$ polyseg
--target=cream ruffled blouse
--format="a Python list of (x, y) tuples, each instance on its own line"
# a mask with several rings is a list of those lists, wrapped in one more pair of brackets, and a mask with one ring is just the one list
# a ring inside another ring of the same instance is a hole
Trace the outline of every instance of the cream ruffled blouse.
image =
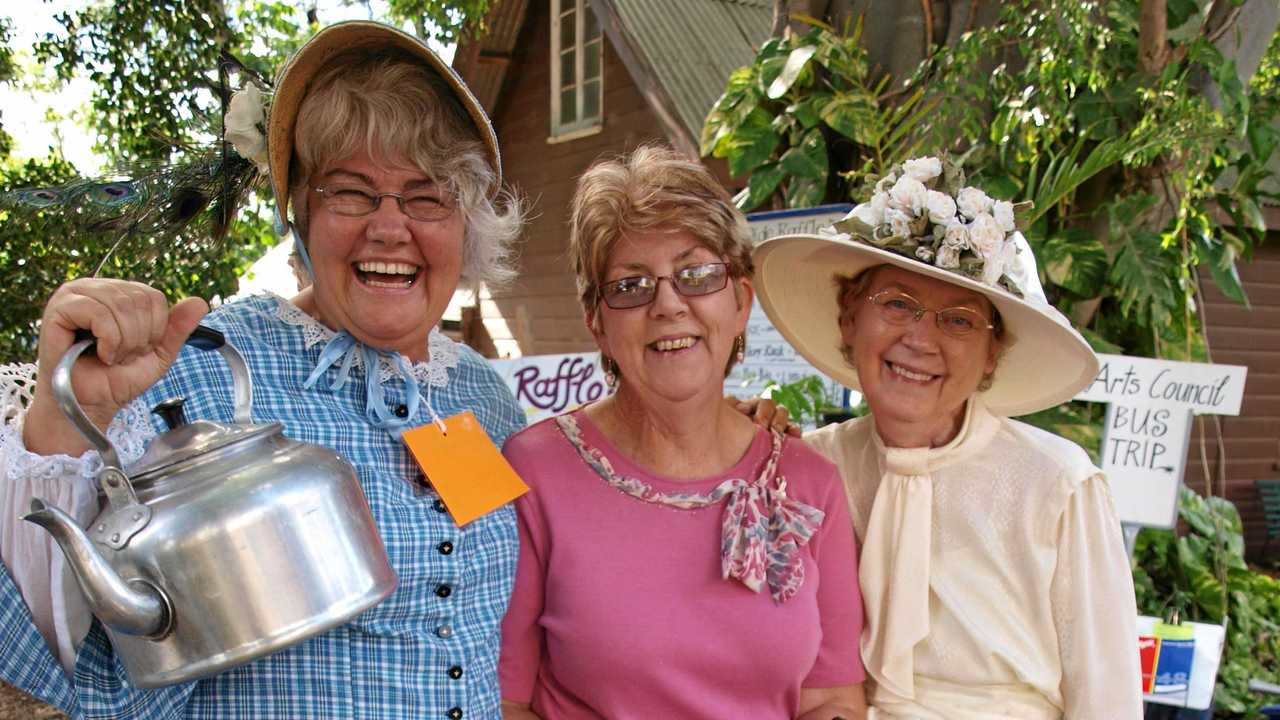
[(958, 436), (943, 448), (885, 448), (869, 416), (809, 433), (805, 439), (841, 469), (861, 550), (860, 579), (867, 619), (861, 643), (874, 717), (962, 720), (1093, 718), (1110, 720), (1142, 717), (1135, 602), (1129, 563), (1106, 479), (1077, 445), (1022, 423), (994, 416), (978, 400), (972, 400)]

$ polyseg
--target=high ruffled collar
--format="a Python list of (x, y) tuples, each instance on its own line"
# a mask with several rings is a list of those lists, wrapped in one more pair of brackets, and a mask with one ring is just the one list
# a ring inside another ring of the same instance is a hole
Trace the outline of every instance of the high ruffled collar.
[[(460, 350), (457, 343), (440, 332), (438, 328), (433, 328), (428, 337), (428, 360), (410, 364), (413, 375), (419, 384), (440, 387), (447, 385), (449, 379), (448, 371), (458, 366)], [(337, 332), (323, 325), (288, 300), (272, 293), (267, 293), (277, 304), (277, 317), (287, 324), (300, 328), (303, 332), (305, 348), (310, 349), (318, 345), (327, 345), (337, 336)], [(378, 382), (382, 383), (398, 375), (397, 363), (393, 359), (398, 353), (382, 353), (380, 357)], [(364, 362), (363, 357), (356, 357), (352, 365), (353, 369), (363, 370)]]
[(878, 688), (904, 698), (914, 698), (914, 647), (928, 636), (930, 623), (929, 590), (933, 518), (933, 472), (974, 455), (989, 446), (1001, 423), (976, 397), (968, 401), (964, 419), (956, 437), (942, 447), (887, 448), (873, 425), (872, 438), (879, 458), (881, 475), (863, 537), (859, 574), (865, 605), (865, 629), (861, 639), (862, 657)]
[[(272, 296), (276, 302), (278, 318), (285, 323), (302, 329), (305, 347), (310, 349), (323, 343), (323, 348), (314, 368), (304, 382), (304, 388), (311, 389), (322, 387), (334, 392), (340, 391), (353, 376), (362, 376), (365, 387), (365, 415), (370, 424), (396, 436), (419, 422), (419, 410), (423, 405), (431, 420), (444, 430), (444, 423), (431, 404), (432, 388), (445, 386), (449, 381), (448, 370), (458, 365), (459, 353), (457, 345), (433, 327), (428, 336), (428, 360), (412, 364), (407, 357), (398, 352), (382, 350), (363, 344), (347, 331), (335, 331), (326, 327), (292, 303), (278, 296)], [(406, 383), (404, 407), (396, 407), (378, 388), (396, 377)], [(376, 375), (366, 369), (376, 364), (378, 368)], [(419, 386), (425, 390), (425, 401), (419, 390)]]

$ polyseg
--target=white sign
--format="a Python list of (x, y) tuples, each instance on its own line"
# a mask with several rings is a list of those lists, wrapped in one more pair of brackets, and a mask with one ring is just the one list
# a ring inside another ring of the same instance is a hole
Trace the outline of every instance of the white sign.
[[(809, 376), (819, 376), (827, 387), (827, 400), (834, 405), (842, 405), (844, 400), (844, 387), (824, 375), (811, 365), (790, 346), (771, 323), (757, 301), (753, 306), (747, 329), (747, 344), (745, 360), (734, 367), (725, 383), (725, 392), (743, 398), (760, 396), (769, 381), (787, 384)], [(808, 209), (753, 213), (747, 216), (753, 243), (757, 243), (774, 236), (799, 233), (815, 233), (842, 218), (852, 209), (852, 205), (830, 205)], [(831, 294), (835, 303), (834, 289)]]
[(1239, 415), (1243, 395), (1246, 367), (1169, 361), (1116, 355), (1100, 355), (1101, 368), (1093, 383), (1074, 398), (1078, 400), (1108, 403), (1100, 454), (1101, 467), (1107, 474), (1120, 520), (1128, 525), (1171, 529), (1176, 524), (1178, 490), (1183, 478), (1193, 416), (1199, 414)]
[(602, 398), (609, 392), (599, 360), (599, 353), (590, 352), (556, 355), (527, 356), (515, 359), (495, 359), (488, 362), (502, 376), (524, 410), (529, 424), (573, 410), (582, 405)]
[(751, 234), (752, 243), (757, 244), (771, 237), (792, 234), (815, 234), (846, 216), (855, 206), (848, 204), (833, 204), (813, 208), (749, 213), (747, 219)]
[(1243, 366), (1182, 362), (1116, 355), (1100, 354), (1101, 368), (1093, 383), (1076, 396), (1077, 400), (1114, 403), (1142, 403), (1187, 409), (1197, 414), (1239, 415), (1247, 369)]
[(1176, 524), (1178, 491), (1183, 477), (1193, 415), (1187, 410), (1155, 405), (1113, 403), (1108, 404), (1100, 452), (1100, 467), (1106, 474), (1111, 488), (1119, 519), (1125, 524), (1157, 528), (1172, 528)]

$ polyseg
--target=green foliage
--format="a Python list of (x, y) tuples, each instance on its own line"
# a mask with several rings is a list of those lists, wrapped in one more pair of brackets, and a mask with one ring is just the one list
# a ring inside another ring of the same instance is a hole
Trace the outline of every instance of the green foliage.
[(484, 28), (483, 22), (492, 0), (388, 0), (388, 21), (412, 23), (421, 38), (433, 37), (443, 44), (453, 43), (465, 37), (478, 35)]
[(1272, 682), (1280, 682), (1280, 581), (1250, 569), (1243, 560), (1244, 543), (1239, 513), (1230, 502), (1218, 497), (1203, 497), (1184, 486), (1179, 503), (1179, 517), (1188, 526), (1187, 534), (1179, 536), (1172, 531), (1145, 529), (1138, 535), (1134, 557), (1134, 579), (1140, 613), (1166, 618), (1175, 610), (1183, 620), (1225, 624), (1228, 631), (1214, 698), (1219, 711), (1241, 715), (1255, 713), (1266, 699), (1248, 690), (1248, 681), (1254, 678)]
[[(1208, 271), (1227, 296), (1247, 302), (1235, 268), (1265, 232), (1260, 210), (1267, 163), (1276, 146), (1274, 85), (1280, 45), (1274, 42), (1252, 88), (1238, 81), (1235, 65), (1208, 42), (1201, 3), (1169, 3), (1171, 62), (1155, 75), (1144, 74), (1138, 62), (1140, 29), (1138, 0), (1111, 3), (1023, 0), (1007, 4), (997, 24), (968, 33), (955, 47), (941, 49), (916, 75), (911, 86), (952, 110), (945, 118), (929, 117), (919, 128), (929, 149), (963, 154), (977, 182), (1010, 200), (1034, 200), (1036, 208), (1028, 238), (1038, 256), (1042, 278), (1052, 302), (1124, 353), (1180, 359), (1204, 357), (1196, 306), (1198, 267)], [(1233, 219), (1230, 225), (1220, 224), (1211, 210), (1217, 204)], [(1216, 106), (1203, 88), (1211, 77), (1221, 100)], [(977, 74), (986, 63), (995, 69)]]
[(735, 71), (708, 117), (701, 138), (701, 153), (727, 160), (730, 172), (735, 177), (751, 174), (747, 187), (734, 200), (744, 212), (773, 201), (790, 208), (811, 207), (825, 202), (846, 200), (851, 186), (912, 155), (917, 146), (910, 133), (931, 108), (917, 92), (896, 105), (880, 101), (886, 81), (872, 82), (869, 64), (857, 31), (846, 35), (812, 19), (809, 32), (769, 40), (761, 48), (753, 65)]
[[(1248, 303), (1236, 268), (1265, 232), (1260, 206), (1273, 179), (1266, 167), (1280, 141), (1274, 122), (1280, 115), (1280, 34), (1249, 86), (1239, 82), (1234, 64), (1207, 41), (1203, 3), (1169, 3), (1170, 62), (1156, 74), (1145, 74), (1138, 63), (1140, 1), (1018, 0), (1004, 4), (998, 23), (966, 33), (954, 46), (939, 48), (898, 91), (886, 92), (890, 78), (874, 80), (857, 32), (843, 36), (815, 20), (811, 31), (773, 39), (762, 46), (753, 65), (736, 71), (703, 128), (702, 152), (727, 159), (733, 175), (752, 174), (737, 202), (746, 210), (780, 197), (789, 208), (823, 201), (862, 201), (858, 186), (906, 156), (943, 153), (963, 162), (972, 182), (999, 199), (1034, 202), (1025, 234), (1037, 256), (1042, 281), (1051, 302), (1108, 352), (1202, 361), (1206, 353), (1196, 308), (1200, 270), (1209, 275), (1228, 297)], [(1030, 419), (1076, 439), (1097, 436), (1097, 427), (1068, 428), (1070, 416), (1096, 423), (1092, 413), (1067, 413)], [(1210, 78), (1217, 90), (1203, 92)]]
[[(823, 378), (816, 375), (809, 375), (784, 385), (772, 380), (765, 384), (764, 396), (788, 410), (791, 421), (803, 427), (812, 427), (824, 425), (824, 415), (844, 411), (841, 407), (832, 404), (827, 394), (827, 386)], [(865, 404), (861, 404), (849, 411), (852, 416), (861, 416), (867, 412)]]

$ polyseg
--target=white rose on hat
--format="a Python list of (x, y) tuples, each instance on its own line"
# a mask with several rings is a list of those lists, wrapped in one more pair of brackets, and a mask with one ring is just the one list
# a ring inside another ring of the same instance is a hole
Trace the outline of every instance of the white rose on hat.
[(961, 214), (970, 219), (976, 218), (980, 213), (988, 213), (992, 210), (993, 201), (986, 193), (979, 189), (971, 187), (966, 187), (959, 192), (956, 198), (957, 206)]
[(872, 227), (882, 224), (884, 221), (884, 207), (878, 207), (872, 202), (860, 204), (853, 209), (851, 215), (858, 220)]
[(943, 245), (938, 249), (934, 263), (941, 268), (949, 270), (954, 270), (959, 268), (959, 257), (961, 250), (955, 247), (948, 245)]
[(954, 220), (946, 225), (943, 237), (943, 245), (954, 250), (957, 254), (961, 251), (970, 248), (969, 235), (969, 231), (965, 223)]
[(939, 176), (942, 172), (942, 165), (940, 159), (933, 157), (925, 157), (905, 161), (903, 164), (903, 171), (906, 176), (917, 180), (923, 183)]
[(891, 207), (884, 212), (884, 220), (889, 226), (893, 236), (906, 238), (912, 236), (912, 231), (911, 227), (912, 219), (911, 215), (904, 211), (893, 207)]
[(262, 92), (253, 84), (247, 84), (232, 95), (224, 121), (224, 138), (240, 156), (252, 162), (263, 172), (268, 172), (268, 151), (267, 140), (264, 130), (266, 117)]
[(941, 225), (945, 226), (956, 221), (956, 203), (950, 195), (933, 190), (927, 190), (926, 204), (930, 222), (936, 225)]
[(1006, 233), (992, 216), (986, 213), (978, 213), (968, 227), (969, 245), (986, 261), (999, 255)]
[(904, 176), (895, 183), (889, 194), (892, 201), (914, 215), (918, 215), (925, 209), (928, 190), (922, 182), (909, 176)]
[(1005, 232), (1013, 232), (1016, 228), (1015, 214), (1013, 204), (1008, 201), (995, 201), (993, 204), (992, 215)]

